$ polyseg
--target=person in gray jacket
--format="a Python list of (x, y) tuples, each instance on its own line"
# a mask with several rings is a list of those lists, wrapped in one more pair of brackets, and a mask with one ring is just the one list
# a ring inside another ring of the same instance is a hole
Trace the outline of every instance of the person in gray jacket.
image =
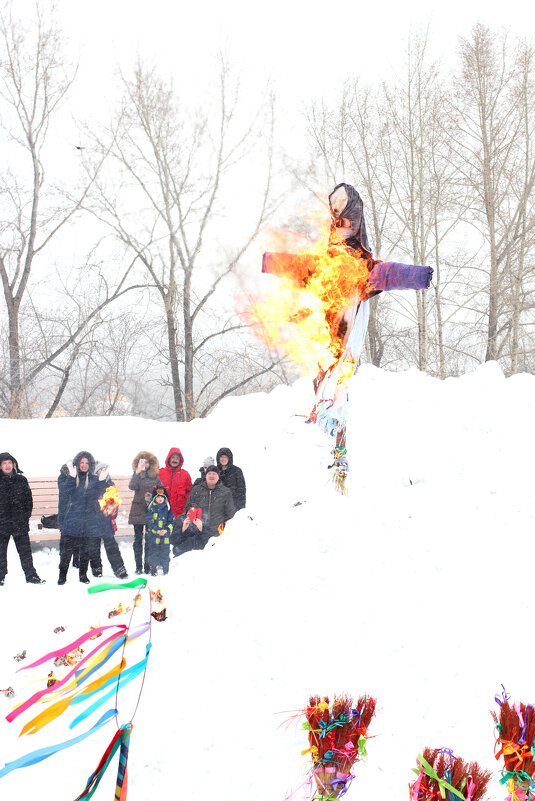
[(145, 528), (147, 508), (154, 487), (162, 487), (162, 482), (158, 476), (159, 464), (157, 457), (153, 453), (146, 451), (140, 451), (132, 461), (133, 474), (129, 484), (129, 489), (134, 491), (134, 496), (129, 514), (128, 523), (134, 527), (134, 541), (133, 545), (136, 568), (136, 574), (149, 573), (149, 552)]

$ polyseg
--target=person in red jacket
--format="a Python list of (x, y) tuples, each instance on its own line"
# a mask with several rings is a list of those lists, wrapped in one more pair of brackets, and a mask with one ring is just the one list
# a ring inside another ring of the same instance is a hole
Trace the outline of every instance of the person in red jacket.
[(185, 511), (185, 505), (192, 486), (192, 481), (190, 475), (182, 466), (184, 460), (180, 449), (172, 446), (165, 461), (165, 467), (160, 468), (158, 475), (164, 487), (166, 488), (172, 511), (175, 517), (181, 514)]

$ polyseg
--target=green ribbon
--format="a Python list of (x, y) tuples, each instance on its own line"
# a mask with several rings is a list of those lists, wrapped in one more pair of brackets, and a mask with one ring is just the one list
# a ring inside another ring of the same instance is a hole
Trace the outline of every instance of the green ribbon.
[(87, 591), (91, 594), (97, 593), (109, 590), (136, 588), (144, 588), (147, 584), (147, 578), (138, 578), (128, 582), (120, 583), (103, 583), (89, 587)]
[(367, 739), (364, 735), (360, 735), (357, 744), (359, 756), (363, 757), (367, 757), (366, 746)]
[(531, 779), (530, 775), (526, 772), (521, 770), (521, 771), (502, 771), (502, 777), (500, 780), (500, 784), (504, 784), (510, 779), (531, 783)]
[[(417, 761), (423, 768), (426, 775), (433, 779), (438, 783), (442, 799), (446, 799), (446, 789), (453, 793), (463, 801), (466, 801), (465, 797), (462, 793), (447, 782), (439, 777), (435, 770), (431, 766), (423, 757), (422, 755), (418, 755)], [(418, 775), (420, 771), (417, 769), (412, 769)]]

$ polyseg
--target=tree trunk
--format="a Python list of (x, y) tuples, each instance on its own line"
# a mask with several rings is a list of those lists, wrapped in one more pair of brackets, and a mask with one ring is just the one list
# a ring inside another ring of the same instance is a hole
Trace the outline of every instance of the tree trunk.
[(175, 415), (177, 422), (185, 422), (184, 406), (182, 396), (176, 331), (176, 323), (173, 309), (168, 299), (166, 301), (166, 314), (169, 355), (169, 362), (171, 370), (172, 387)]

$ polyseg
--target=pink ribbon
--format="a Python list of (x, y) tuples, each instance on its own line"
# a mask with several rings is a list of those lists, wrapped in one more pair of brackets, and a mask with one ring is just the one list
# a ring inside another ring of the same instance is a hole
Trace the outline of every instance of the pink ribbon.
[(519, 719), (519, 723), (522, 728), (524, 725), (524, 721), (523, 716), (521, 711), (521, 707), (519, 702), (515, 702), (514, 707)]
[(115, 628), (126, 630), (126, 626), (121, 624), (112, 624), (114, 625), (104, 626), (92, 629), (88, 632), (80, 637), (76, 640), (68, 645), (47, 654), (35, 661), (18, 669), (17, 672), (37, 666), (52, 658), (63, 656), (69, 653), (88, 639), (108, 629)]
[(418, 801), (418, 795), (421, 782), (424, 775), (424, 770), (421, 768), (418, 776), (414, 783), (412, 788), (412, 792), (411, 801)]
[(473, 796), (475, 789), (475, 784), (471, 776), (468, 776), (466, 801), (472, 801)]
[(22, 704), (17, 707), (5, 717), (7, 721), (11, 722), (41, 698), (46, 695), (52, 692), (56, 692), (79, 670), (81, 665), (93, 656), (107, 644), (123, 634), (126, 629), (126, 625), (115, 626), (119, 628), (123, 631), (114, 633), (85, 656), (65, 675), (65, 677), (49, 687), (39, 691)]

